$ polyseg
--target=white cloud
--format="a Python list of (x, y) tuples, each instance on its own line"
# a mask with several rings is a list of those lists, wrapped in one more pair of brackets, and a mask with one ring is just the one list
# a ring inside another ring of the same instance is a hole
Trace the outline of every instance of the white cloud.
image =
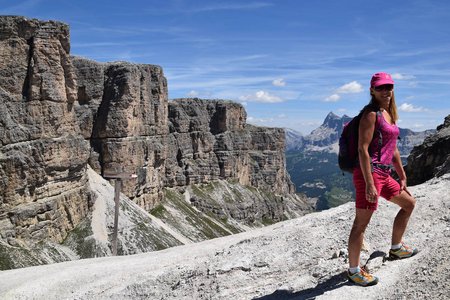
[(339, 101), (341, 97), (340, 94), (344, 94), (359, 93), (363, 91), (363, 88), (361, 84), (356, 81), (353, 81), (343, 85), (336, 90), (335, 93), (328, 97), (323, 100), (326, 102), (335, 102)]
[(401, 111), (408, 112), (421, 112), (426, 111), (426, 109), (422, 107), (415, 107), (414, 105), (407, 103), (403, 103), (399, 106), (399, 110)]
[(420, 129), (425, 128), (424, 124), (418, 123), (416, 123), (411, 126), (416, 129)]
[(395, 73), (391, 74), (391, 75), (394, 80), (408, 80), (415, 79), (415, 76), (411, 75), (409, 75), (398, 73)]
[(274, 118), (257, 118), (249, 116), (248, 118), (247, 116), (247, 121), (248, 123), (257, 124), (263, 124), (272, 123), (274, 122)]
[(189, 97), (198, 97), (199, 95), (200, 94), (196, 91), (195, 90), (191, 90), (187, 95)]
[(185, 94), (187, 96), (185, 97), (194, 98), (202, 98), (206, 99), (211, 98), (213, 97), (213, 93), (212, 93), (208, 91), (202, 91), (194, 90), (190, 90), (189, 92)]
[(334, 94), (330, 96), (325, 99), (325, 102), (336, 102), (341, 98), (340, 95), (336, 94)]
[(234, 4), (229, 3), (219, 4), (213, 4), (209, 6), (194, 8), (187, 11), (196, 13), (201, 12), (207, 12), (225, 10), (247, 10), (263, 8), (268, 7), (274, 5), (270, 3), (256, 2), (252, 2), (254, 3)]
[(340, 94), (353, 93), (359, 93), (363, 91), (363, 88), (361, 84), (356, 81), (352, 81), (352, 82), (346, 84), (340, 87), (336, 90), (336, 93)]
[(37, 6), (41, 4), (42, 0), (30, 0), (26, 1), (23, 1), (17, 4), (14, 3), (15, 5), (8, 7), (3, 7), (0, 11), (1, 14), (7, 14), (11, 11), (22, 11), (20, 12), (26, 11), (30, 11), (28, 10), (33, 9)]
[(272, 85), (276, 86), (281, 87), (286, 85), (286, 83), (283, 78), (278, 78), (280, 79), (276, 79), (272, 81)]
[(265, 91), (261, 90), (262, 91), (257, 91), (255, 94), (247, 95), (239, 97), (239, 100), (244, 101), (248, 101), (266, 103), (279, 103), (284, 101), (279, 97), (271, 94)]

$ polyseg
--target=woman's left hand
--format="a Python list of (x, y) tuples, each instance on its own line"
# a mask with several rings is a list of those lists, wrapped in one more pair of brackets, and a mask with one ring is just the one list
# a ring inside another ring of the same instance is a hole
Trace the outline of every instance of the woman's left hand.
[(400, 190), (403, 191), (404, 191), (411, 196), (411, 194), (408, 190), (407, 188), (407, 184), (406, 179), (401, 179), (400, 182)]
[(406, 179), (401, 179), (400, 182), (400, 189), (402, 190), (406, 190), (407, 186), (407, 184)]

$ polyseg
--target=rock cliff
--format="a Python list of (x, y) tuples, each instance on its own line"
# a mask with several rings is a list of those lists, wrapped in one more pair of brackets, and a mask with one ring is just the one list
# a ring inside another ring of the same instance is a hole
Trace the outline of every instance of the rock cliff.
[[(285, 168), (284, 145), (284, 131), (280, 129), (256, 127), (246, 124), (246, 114), (242, 105), (221, 100), (179, 99), (169, 102), (167, 82), (160, 66), (122, 62), (100, 63), (82, 58), (70, 56), (69, 27), (63, 23), (8, 16), (0, 18), (0, 126), (0, 242), (5, 245), (21, 247), (30, 242), (42, 241), (60, 243), (68, 240), (71, 230), (81, 231), (92, 217), (96, 196), (88, 180), (88, 165), (100, 175), (107, 171), (128, 172), (137, 174), (137, 179), (124, 181), (122, 193), (145, 210), (157, 213), (166, 221), (174, 219), (168, 214), (161, 214), (162, 209), (168, 209), (167, 188), (179, 195), (190, 195), (186, 200), (191, 209), (235, 222), (235, 232), (300, 215), (311, 209), (311, 205), (304, 199), (297, 196)], [(232, 189), (228, 184), (234, 185), (233, 192), (206, 193), (201, 189), (221, 186)], [(186, 239), (196, 241), (222, 234), (214, 233)], [(173, 237), (161, 245), (172, 246), (182, 242)], [(160, 247), (134, 247), (140, 251), (160, 249)], [(186, 217), (177, 213), (175, 219)], [(224, 230), (222, 236), (231, 232)]]
[(405, 168), (408, 178), (408, 183), (413, 185), (422, 183), (434, 177), (438, 177), (450, 172), (450, 115), (445, 118), (444, 123), (438, 126), (435, 133), (427, 137), (423, 143), (415, 147), (408, 158), (408, 163)]
[(169, 112), (171, 145), (177, 145), (169, 148), (170, 153), (169, 157), (177, 159), (169, 161), (171, 165), (168, 170), (175, 173), (166, 175), (169, 186), (185, 185), (191, 183), (204, 183), (212, 180), (234, 178), (244, 185), (263, 188), (270, 187), (271, 191), (281, 194), (292, 194), (294, 189), (286, 171), (284, 152), (285, 137), (283, 129), (258, 127), (245, 124), (246, 112), (240, 104), (230, 102), (213, 100), (207, 101), (196, 99), (178, 99), (169, 103)]
[(123, 192), (144, 208), (150, 209), (163, 198), (162, 188), (166, 171), (166, 163), (168, 152), (168, 114), (167, 83), (161, 67), (152, 65), (137, 65), (124, 62), (108, 63), (99, 63), (82, 58), (72, 57), (76, 75), (77, 83), (78, 97), (74, 107), (83, 137), (90, 142), (91, 148), (89, 160), (90, 165), (99, 173), (109, 170), (136, 173), (138, 177), (137, 181), (124, 181)]
[[(124, 193), (146, 210), (150, 210), (158, 205), (164, 198), (162, 187), (184, 187), (193, 184), (205, 184), (218, 179), (226, 180), (231, 179), (236, 180), (243, 185), (248, 185), (282, 195), (293, 195), (295, 191), (285, 168), (284, 145), (285, 139), (283, 129), (256, 127), (246, 124), (246, 112), (240, 104), (222, 100), (178, 99), (167, 101), (167, 84), (160, 67), (137, 65), (122, 62), (102, 64), (80, 58), (73, 58), (78, 81), (78, 100), (74, 105), (84, 137), (90, 141), (91, 147), (90, 164), (97, 172), (101, 173), (108, 169), (116, 169), (120, 167), (122, 171), (138, 174), (137, 181), (124, 182)], [(103, 91), (99, 82), (104, 82)]]
[(82, 137), (73, 107), (77, 97), (75, 70), (69, 55), (69, 30), (67, 25), (51, 21), (45, 22), (14, 17), (0, 17), (0, 138), (1, 144), (0, 163), (0, 236), (14, 244), (14, 238), (42, 240), (50, 237), (56, 241), (62, 241), (68, 232), (88, 214), (90, 204), (85, 168), (89, 153), (89, 143)]

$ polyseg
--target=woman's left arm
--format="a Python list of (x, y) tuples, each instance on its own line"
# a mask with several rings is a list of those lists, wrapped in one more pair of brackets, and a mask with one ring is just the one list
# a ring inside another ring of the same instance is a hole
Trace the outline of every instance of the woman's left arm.
[(404, 171), (400, 156), (400, 154), (398, 148), (396, 147), (394, 152), (393, 161), (393, 165), (397, 174), (398, 174), (400, 180), (401, 190), (402, 190), (406, 189), (407, 185), (406, 182), (407, 180), (405, 171)]

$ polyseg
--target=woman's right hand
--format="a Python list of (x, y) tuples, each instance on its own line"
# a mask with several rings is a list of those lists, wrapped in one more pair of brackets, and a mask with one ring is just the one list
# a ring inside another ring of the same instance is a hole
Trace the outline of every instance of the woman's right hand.
[(366, 200), (369, 202), (373, 203), (377, 202), (378, 196), (378, 194), (374, 184), (366, 184)]

